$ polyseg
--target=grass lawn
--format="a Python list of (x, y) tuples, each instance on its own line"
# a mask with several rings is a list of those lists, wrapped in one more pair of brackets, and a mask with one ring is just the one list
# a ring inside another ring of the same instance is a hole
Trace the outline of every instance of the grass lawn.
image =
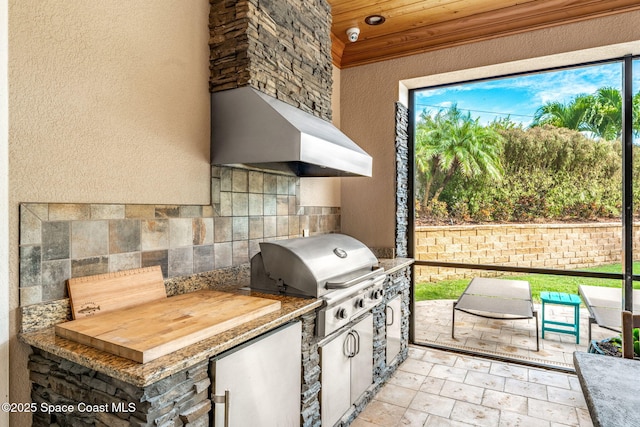
[[(532, 297), (535, 302), (540, 302), (539, 294), (543, 291), (552, 291), (578, 294), (578, 284), (599, 286), (616, 287), (621, 286), (621, 282), (617, 280), (600, 279), (577, 277), (532, 274), (528, 275), (521, 275), (515, 276), (511, 275), (499, 276), (500, 277), (516, 280), (525, 280), (530, 282)], [(420, 283), (416, 284), (415, 295), (415, 300), (418, 301), (440, 299), (457, 299), (462, 293), (471, 279), (459, 279), (457, 280), (448, 280), (435, 283)], [(588, 271), (605, 272), (622, 272), (621, 264), (611, 264), (597, 267), (589, 268)], [(640, 262), (634, 262), (633, 272), (640, 271)], [(634, 284), (634, 288), (640, 289), (640, 284)]]

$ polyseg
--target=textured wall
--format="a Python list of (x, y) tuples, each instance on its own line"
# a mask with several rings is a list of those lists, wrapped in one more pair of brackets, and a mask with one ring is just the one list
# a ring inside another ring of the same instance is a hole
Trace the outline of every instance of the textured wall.
[(174, 203), (209, 203), (210, 192), (209, 173), (209, 127), (207, 1), (164, 0), (91, 2), (73, 0), (33, 2), (12, 1), (10, 12), (10, 101), (11, 185), (22, 187), (20, 201)]
[[(581, 269), (621, 261), (622, 233), (620, 224), (604, 223), (592, 224), (521, 224), (456, 226), (440, 226), (418, 227), (415, 232), (416, 245), (415, 259), (425, 261), (456, 262), (463, 263), (561, 269)], [(470, 270), (439, 267), (416, 267), (416, 281), (438, 281), (479, 275), (476, 270)], [(634, 234), (634, 247), (640, 247), (640, 231)]]
[[(8, 91), (7, 67), (8, 61), (8, 20), (8, 4), (6, 0), (0, 0), (0, 236), (8, 236), (9, 225), (8, 190), (8, 102), (6, 95)], [(5, 402), (9, 400), (9, 278), (9, 240), (5, 237), (1, 237), (0, 242), (0, 401)], [(0, 425), (8, 425), (9, 419), (9, 414), (5, 412), (0, 412)]]
[[(9, 207), (10, 281), (9, 285), (10, 359), (10, 402), (30, 401), (26, 346), (17, 341), (19, 293), (18, 280), (19, 204), (23, 202), (210, 204), (208, 57), (208, 1), (157, 0), (90, 2), (82, 0), (57, 0), (35, 1), (9, 0), (9, 149)], [(28, 425), (29, 415), (11, 414), (11, 425)]]
[(344, 179), (342, 183), (341, 205), (343, 231), (375, 247), (393, 247), (395, 235), (395, 195), (394, 102), (401, 98), (399, 81), (422, 78), (418, 81), (407, 82), (413, 88), (490, 76), (496, 76), (518, 71), (534, 70), (550, 66), (558, 66), (640, 52), (637, 23), (640, 18), (640, 12), (633, 12), (471, 44), (393, 60), (341, 70), (340, 128), (373, 157), (373, 177), (369, 179)]

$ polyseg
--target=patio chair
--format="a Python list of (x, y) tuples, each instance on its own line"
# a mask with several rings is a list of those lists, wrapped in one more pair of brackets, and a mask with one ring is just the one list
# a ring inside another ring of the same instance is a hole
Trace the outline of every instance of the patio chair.
[[(589, 312), (589, 327), (588, 338), (590, 343), (592, 336), (592, 326), (594, 323), (603, 328), (620, 333), (621, 331), (622, 319), (621, 315), (622, 309), (622, 292), (620, 288), (616, 288), (585, 285), (579, 285), (578, 291), (583, 301)], [(633, 290), (634, 312), (640, 312), (640, 290)]]
[(536, 351), (539, 351), (538, 315), (533, 305), (529, 283), (524, 281), (490, 278), (473, 278), (458, 300), (453, 303), (452, 320), (452, 338), (454, 338), (455, 314), (457, 310), (476, 316), (493, 319), (504, 320), (515, 320), (536, 318)]
[(633, 359), (634, 357), (634, 343), (633, 328), (640, 328), (640, 315), (634, 315), (632, 312), (624, 310), (626, 311), (622, 311), (622, 334), (623, 356), (624, 358)]

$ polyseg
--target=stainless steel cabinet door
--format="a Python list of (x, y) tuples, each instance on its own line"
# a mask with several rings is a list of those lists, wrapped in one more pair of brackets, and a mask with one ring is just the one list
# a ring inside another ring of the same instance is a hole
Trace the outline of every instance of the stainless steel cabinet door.
[(321, 389), (320, 393), (321, 407), (321, 418), (323, 426), (333, 426), (349, 408), (351, 403), (350, 398), (350, 358), (346, 348), (349, 331), (345, 331), (338, 334), (331, 340), (322, 344), (319, 348), (321, 363)]
[(350, 401), (354, 403), (373, 382), (373, 314), (368, 314), (365, 318), (353, 326), (352, 331), (355, 336), (357, 341), (355, 354), (351, 359), (351, 382)]
[(388, 302), (386, 309), (386, 364), (390, 365), (394, 359), (399, 354), (401, 347), (401, 324), (402, 320), (401, 305), (401, 295), (398, 295)]
[[(211, 362), (213, 388), (215, 396), (224, 396), (228, 391), (228, 400), (224, 403), (216, 403), (214, 411), (214, 426), (219, 427), (229, 426), (234, 427), (250, 426), (255, 427), (296, 427), (300, 426), (301, 380), (301, 322), (295, 322), (260, 337), (225, 354)], [(214, 397), (214, 401), (223, 399)]]

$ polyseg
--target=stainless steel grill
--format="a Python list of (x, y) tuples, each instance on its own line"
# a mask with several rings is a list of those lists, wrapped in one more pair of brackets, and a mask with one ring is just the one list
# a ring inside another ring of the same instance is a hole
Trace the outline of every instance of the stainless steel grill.
[(318, 336), (323, 337), (341, 328), (382, 301), (383, 293), (383, 283), (386, 276), (384, 269), (378, 266), (378, 260), (368, 247), (361, 242), (349, 236), (341, 234), (329, 234), (317, 236), (259, 243), (261, 251), (251, 259), (251, 288), (258, 291), (304, 297), (322, 298), (325, 303), (318, 313), (316, 332)]

